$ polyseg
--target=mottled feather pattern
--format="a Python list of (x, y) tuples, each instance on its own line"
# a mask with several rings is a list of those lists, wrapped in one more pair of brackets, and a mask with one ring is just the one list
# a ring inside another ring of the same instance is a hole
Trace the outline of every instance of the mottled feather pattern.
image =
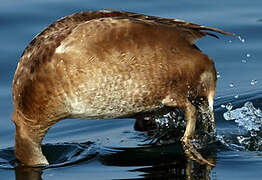
[[(93, 19), (105, 18), (108, 17), (122, 19), (130, 19), (137, 20), (144, 23), (157, 23), (184, 28), (191, 33), (195, 33), (202, 37), (207, 33), (200, 31), (202, 30), (206, 30), (220, 33), (228, 35), (233, 35), (233, 34), (220, 30), (220, 29), (203, 26), (197, 24), (191, 23), (186, 22), (181, 20), (168, 18), (161, 18), (153, 16), (150, 16), (128, 12), (118, 11), (89, 11), (85, 12), (78, 13), (62, 18), (51, 25), (39, 34), (32, 40), (23, 53), (22, 56), (27, 56), (26, 60), (27, 59), (34, 59), (29, 63), (34, 63), (29, 67), (31, 67), (30, 72), (32, 73), (39, 65), (39, 64), (43, 63), (47, 60), (54, 54), (55, 48), (59, 46), (61, 42), (77, 25), (83, 22), (89, 21)], [(19, 63), (28, 63), (24, 60)], [(212, 33), (208, 33), (209, 35)]]
[[(13, 83), (13, 97), (14, 109), (13, 120), (16, 125), (16, 154), (17, 158), (28, 165), (36, 165), (48, 163), (41, 150), (41, 141), (50, 127), (61, 119), (70, 118), (96, 119), (115, 118), (131, 116), (137, 114), (156, 110), (165, 106), (182, 108), (185, 112), (187, 119), (187, 127), (182, 140), (187, 155), (193, 159), (196, 155), (199, 162), (209, 164), (193, 147), (190, 140), (193, 138), (196, 121), (196, 108), (194, 103), (201, 99), (210, 105), (210, 117), (212, 117), (212, 107), (216, 85), (216, 73), (214, 62), (194, 45), (195, 41), (203, 36), (212, 34), (203, 30), (225, 34), (233, 35), (224, 31), (178, 20), (119, 11), (90, 11), (75, 14), (65, 17), (55, 22), (34, 38), (25, 50), (18, 64)], [(26, 153), (30, 149), (30, 155)]]

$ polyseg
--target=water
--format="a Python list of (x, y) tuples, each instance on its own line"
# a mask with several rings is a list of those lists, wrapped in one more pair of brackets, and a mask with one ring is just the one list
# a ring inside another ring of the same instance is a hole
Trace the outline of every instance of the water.
[[(142, 178), (179, 179), (230, 179), (261, 179), (262, 156), (261, 149), (261, 119), (258, 108), (262, 109), (262, 72), (261, 29), (262, 25), (261, 0), (247, 1), (243, 0), (235, 1), (210, 1), (206, 0), (193, 2), (189, 0), (167, 1), (146, 1), (136, 0), (130, 1), (80, 0), (56, 1), (52, 0), (40, 1), (27, 0), (27, 1), (14, 0), (0, 3), (0, 40), (0, 172), (1, 179), (80, 179), (138, 179)], [(99, 9), (124, 10), (165, 17), (176, 18), (222, 29), (240, 35), (239, 39), (222, 36), (219, 40), (211, 37), (206, 37), (197, 42), (198, 47), (214, 59), (219, 74), (217, 92), (215, 102), (215, 113), (217, 129), (217, 137), (215, 141), (203, 150), (204, 156), (217, 165), (212, 169), (186, 161), (179, 143), (150, 146), (145, 145), (150, 142), (147, 136), (133, 129), (135, 120), (131, 119), (119, 120), (86, 121), (80, 120), (67, 120), (60, 122), (53, 127), (47, 135), (44, 141), (44, 151), (53, 165), (45, 169), (25, 168), (18, 166), (14, 169), (15, 164), (13, 152), (14, 140), (14, 126), (11, 120), (12, 107), (11, 86), (13, 75), (20, 56), (26, 46), (37, 33), (54, 21), (59, 18), (79, 11), (94, 10)], [(229, 110), (230, 114), (224, 115)]]

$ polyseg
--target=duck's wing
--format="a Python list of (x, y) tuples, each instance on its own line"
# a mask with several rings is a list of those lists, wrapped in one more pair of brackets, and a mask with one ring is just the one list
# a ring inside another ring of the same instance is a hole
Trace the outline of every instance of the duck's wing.
[(58, 47), (60, 43), (76, 26), (80, 24), (94, 19), (107, 18), (107, 17), (119, 19), (130, 19), (135, 20), (146, 23), (152, 23), (178, 27), (185, 32), (185, 35), (189, 41), (193, 44), (196, 40), (206, 35), (210, 35), (215, 37), (219, 37), (211, 32), (215, 32), (227, 35), (234, 36), (234, 34), (215, 28), (200, 25), (192, 23), (177, 19), (165, 18), (158, 17), (135, 13), (122, 11), (114, 11), (102, 10), (100, 11), (92, 11), (82, 12), (70, 15), (62, 18), (58, 20), (45, 29), (33, 39), (31, 43), (28, 46), (23, 54), (32, 50), (32, 48), (40, 45), (44, 40), (45, 42), (49, 41), (55, 42), (54, 47)]
[(211, 32), (215, 32), (231, 36), (235, 36), (235, 34), (227, 32), (217, 28), (209, 27), (189, 22), (187, 22), (178, 19), (164, 18), (153, 16), (151, 16), (129, 12), (119, 11), (109, 11), (106, 10), (102, 11), (95, 11), (85, 12), (81, 14), (83, 15), (88, 12), (90, 18), (96, 19), (98, 18), (102, 18), (109, 17), (123, 19), (130, 19), (142, 21), (146, 23), (153, 23), (166, 25), (181, 28), (182, 31), (185, 32), (185, 35), (192, 44), (200, 38), (206, 35), (209, 35), (218, 38), (218, 36)]

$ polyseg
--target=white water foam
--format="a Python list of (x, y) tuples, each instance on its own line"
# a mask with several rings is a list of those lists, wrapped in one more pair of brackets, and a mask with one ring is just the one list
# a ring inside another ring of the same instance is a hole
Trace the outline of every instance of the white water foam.
[(262, 126), (262, 112), (259, 108), (255, 108), (252, 102), (246, 102), (243, 107), (232, 110), (231, 109), (224, 113), (224, 115), (223, 115), (225, 120), (234, 120), (239, 126), (243, 127), (247, 130), (250, 131), (254, 130), (255, 131), (259, 131)]

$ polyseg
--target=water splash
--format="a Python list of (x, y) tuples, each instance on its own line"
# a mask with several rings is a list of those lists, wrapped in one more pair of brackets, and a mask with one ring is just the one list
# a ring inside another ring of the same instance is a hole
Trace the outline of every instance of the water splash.
[[(176, 128), (178, 128), (179, 127), (181, 122), (184, 123), (185, 123), (182, 116), (180, 116), (175, 112), (170, 112), (166, 114), (161, 118), (159, 118), (155, 119), (156, 124), (157, 122), (158, 128), (160, 128), (172, 126)], [(176, 118), (173, 117), (175, 116)]]
[(262, 113), (260, 109), (259, 108), (257, 109), (253, 106), (252, 102), (246, 102), (242, 108), (238, 108), (234, 110), (228, 109), (228, 111), (224, 113), (224, 116), (225, 120), (234, 120), (239, 126), (243, 127), (247, 130), (249, 131), (253, 130), (258, 131), (261, 129), (262, 125)]
[[(255, 108), (252, 102), (246, 102), (243, 107), (232, 110), (231, 109), (224, 113), (223, 115), (225, 120), (229, 121), (233, 121), (238, 124), (239, 127), (244, 129), (247, 132), (243, 135), (238, 135), (235, 137), (226, 138), (220, 135), (218, 138), (220, 138), (219, 141), (223, 144), (231, 147), (232, 149), (232, 146), (237, 146), (237, 150), (244, 149), (252, 151), (262, 151), (262, 113), (261, 109), (257, 108)], [(228, 139), (228, 142), (225, 142), (224, 139)]]
[[(184, 113), (182, 110), (178, 109), (173, 109), (173, 110), (167, 113), (163, 114), (162, 115), (153, 117), (152, 119), (156, 124), (156, 128), (153, 132), (153, 141), (150, 143), (157, 144), (165, 144), (169, 143), (178, 142), (180, 143), (180, 139), (183, 137), (186, 127), (186, 123)], [(212, 118), (212, 114), (210, 114), (209, 108), (208, 104), (202, 104), (201, 102), (197, 102), (195, 103), (199, 103), (197, 107), (197, 117), (196, 130), (194, 138), (192, 141), (193, 145), (198, 149), (202, 149), (213, 142), (214, 137), (214, 125), (211, 120)]]
[(228, 111), (232, 111), (231, 110), (233, 107), (234, 106), (230, 103), (227, 103), (225, 106), (225, 107)]
[(180, 143), (180, 140), (184, 133), (184, 131), (186, 124), (184, 116), (184, 114), (181, 110), (177, 109), (174, 109), (174, 110), (164, 114), (158, 114), (157, 116), (151, 117), (153, 121), (154, 121), (156, 125), (156, 129), (151, 132), (153, 132), (151, 137), (153, 137), (152, 142), (150, 143), (159, 144), (163, 144), (175, 142), (179, 141)]

